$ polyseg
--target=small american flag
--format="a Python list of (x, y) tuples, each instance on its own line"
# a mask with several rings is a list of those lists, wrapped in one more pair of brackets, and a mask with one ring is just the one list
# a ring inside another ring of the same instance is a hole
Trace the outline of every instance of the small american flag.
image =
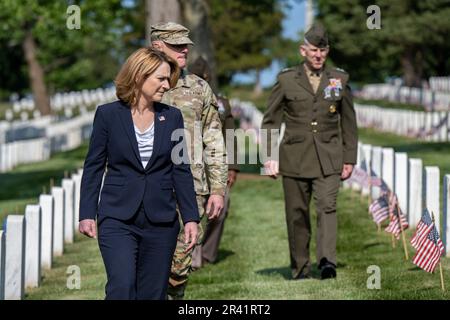
[(377, 199), (373, 201), (369, 208), (369, 211), (372, 215), (374, 222), (378, 225), (379, 225), (389, 217), (389, 206), (387, 194), (383, 194)]
[(439, 236), (438, 230), (433, 222), (427, 209), (425, 209), (411, 242), (412, 245), (417, 251), (413, 259), (413, 263), (427, 272), (432, 273), (434, 270), (444, 252), (444, 246)]
[(162, 115), (158, 117), (159, 121), (164, 121), (165, 119), (166, 118)]
[[(391, 233), (398, 239), (401, 231), (407, 229), (409, 226), (405, 215), (401, 211), (398, 205), (398, 200), (396, 195), (391, 191), (389, 198), (389, 211), (390, 223), (385, 229), (386, 232)], [(400, 225), (401, 222), (401, 227)]]

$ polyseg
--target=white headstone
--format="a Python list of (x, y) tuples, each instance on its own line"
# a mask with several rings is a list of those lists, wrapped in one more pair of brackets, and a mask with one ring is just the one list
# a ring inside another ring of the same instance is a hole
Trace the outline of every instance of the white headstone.
[(405, 214), (408, 214), (408, 183), (409, 185), (408, 178), (408, 157), (406, 153), (395, 153), (395, 170), (394, 168), (395, 176), (395, 185), (394, 190), (397, 196), (397, 197), (401, 211)]
[(6, 145), (2, 143), (0, 143), (0, 172), (4, 172), (7, 171), (6, 166)]
[(441, 111), (439, 117), (440, 118), (439, 121), (440, 126), (439, 131), (439, 141), (446, 141), (447, 139), (447, 129), (448, 131), (447, 124), (447, 112), (443, 111)]
[(21, 300), (24, 296), (25, 257), (25, 233), (26, 229), (25, 220), (23, 215), (9, 215), (6, 220), (6, 235), (5, 258), (7, 262), (5, 265), (5, 291), (4, 296), (5, 300)]
[(444, 177), (444, 192), (443, 194), (444, 198), (444, 202), (443, 229), (442, 237), (446, 251), (445, 256), (450, 256), (450, 247), (449, 249), (450, 243), (449, 244), (450, 238), (450, 174), (446, 174)]
[(40, 195), (39, 199), (39, 203), (41, 207), (42, 218), (41, 245), (41, 268), (46, 269), (51, 269), (52, 265), (53, 249), (53, 236), (54, 214), (54, 200), (53, 196), (49, 195)]
[(64, 190), (65, 198), (65, 206), (64, 229), (64, 239), (65, 243), (73, 243), (74, 231), (74, 212), (75, 184), (72, 179), (62, 179), (62, 186)]
[(416, 226), (419, 222), (421, 218), (423, 206), (422, 191), (422, 187), (423, 167), (421, 159), (414, 159), (410, 158), (409, 161), (409, 191), (408, 195), (409, 199), (408, 206), (408, 222), (412, 228), (413, 227)]
[(38, 110), (34, 110), (33, 113), (33, 118), (34, 118), (36, 119), (41, 117), (41, 112)]
[[(363, 144), (362, 149), (362, 157), (363, 157), (362, 161), (365, 161), (366, 172), (370, 175), (371, 162), (372, 146), (367, 144)], [(362, 190), (362, 194), (367, 195), (371, 192), (370, 188), (368, 187), (364, 187)]]
[(425, 140), (430, 141), (431, 141), (431, 137), (430, 133), (432, 128), (432, 112), (426, 112), (425, 115), (425, 131), (426, 133)]
[(14, 115), (11, 109), (7, 109), (5, 112), (5, 119), (8, 121), (12, 121), (14, 117)]
[(70, 118), (73, 116), (73, 112), (71, 108), (66, 108), (65, 107), (64, 112), (65, 117)]
[(424, 193), (425, 207), (429, 209), (430, 215), (433, 213), (435, 220), (435, 224), (441, 236), (440, 221), (440, 176), (439, 167), (433, 166), (426, 166), (424, 172), (424, 176), (423, 180), (424, 186)]
[(382, 177), (385, 182), (390, 189), (393, 190), (394, 184), (394, 149), (392, 148), (383, 148), (382, 151)]
[(86, 107), (87, 106), (81, 106), (79, 110), (80, 110), (80, 114), (81, 114), (83, 115), (88, 113), (88, 111)]
[(26, 242), (25, 251), (26, 255), (25, 260), (25, 288), (30, 287), (31, 288), (38, 287), (40, 283), (41, 273), (41, 265), (40, 261), (41, 247), (41, 209), (39, 205), (27, 205), (25, 210), (26, 230)]
[(52, 194), (54, 198), (54, 218), (53, 241), (53, 256), (60, 256), (63, 254), (64, 242), (64, 189), (60, 187), (52, 187)]
[(24, 121), (28, 120), (29, 117), (28, 112), (24, 111), (23, 110), (20, 114), (20, 118), (23, 122)]
[(4, 298), (4, 293), (5, 277), (4, 279), (5, 273), (5, 232), (2, 230), (0, 230), (0, 301), (5, 299)]
[[(356, 165), (359, 167), (361, 167), (362, 163), (362, 157), (363, 159), (362, 153), (363, 153), (362, 149), (362, 145), (364, 145), (360, 142), (358, 142), (357, 151), (357, 160)], [(361, 188), (358, 184), (354, 183), (352, 185), (352, 189), (357, 191), (361, 189)]]
[[(373, 174), (380, 178), (382, 177), (381, 172), (382, 174), (382, 148), (378, 146), (374, 146), (372, 149), (372, 168)], [(372, 199), (377, 199), (380, 195), (380, 188), (378, 188), (372, 187)]]
[(434, 132), (432, 135), (432, 140), (435, 141), (439, 141), (439, 126), (438, 128), (439, 122), (439, 112), (433, 112), (432, 119), (432, 125)]
[(80, 199), (81, 181), (82, 175), (80, 174), (76, 174), (72, 176), (72, 178), (74, 182), (74, 209), (74, 231), (76, 232), (78, 231), (79, 221), (79, 209)]

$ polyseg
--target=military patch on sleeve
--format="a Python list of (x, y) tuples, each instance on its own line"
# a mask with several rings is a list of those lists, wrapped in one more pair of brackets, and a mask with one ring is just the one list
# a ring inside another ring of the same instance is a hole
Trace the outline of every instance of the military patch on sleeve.
[(216, 101), (218, 102), (218, 110), (220, 114), (224, 114), (225, 112), (225, 107), (222, 101), (220, 100)]

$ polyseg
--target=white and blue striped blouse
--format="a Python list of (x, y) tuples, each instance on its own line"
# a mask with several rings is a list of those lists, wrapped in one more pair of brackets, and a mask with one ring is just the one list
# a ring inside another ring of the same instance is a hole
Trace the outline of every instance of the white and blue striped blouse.
[(143, 167), (145, 168), (148, 162), (149, 161), (153, 151), (154, 137), (154, 123), (152, 123), (152, 125), (142, 133), (139, 130), (135, 125), (134, 127), (137, 141), (138, 145), (138, 148), (141, 160)]

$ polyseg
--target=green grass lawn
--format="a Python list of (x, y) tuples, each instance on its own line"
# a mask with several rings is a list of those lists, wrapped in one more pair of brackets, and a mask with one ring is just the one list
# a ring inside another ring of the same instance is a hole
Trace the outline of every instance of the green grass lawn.
[[(391, 238), (385, 233), (378, 234), (368, 215), (366, 206), (351, 200), (350, 191), (341, 192), (338, 202), (339, 235), (338, 240), (338, 279), (323, 281), (315, 279), (300, 281), (289, 280), (290, 274), (287, 236), (283, 208), (282, 190), (280, 181), (261, 180), (257, 181), (248, 180), (239, 182), (233, 192), (231, 213), (227, 222), (220, 259), (217, 264), (207, 266), (192, 275), (187, 299), (432, 299), (449, 298), (447, 293), (444, 297), (440, 292), (438, 275), (431, 275), (419, 270), (410, 262), (405, 260), (399, 242), (394, 250), (391, 246)], [(381, 290), (369, 290), (366, 286), (368, 277), (367, 268), (371, 265), (378, 265), (381, 270)], [(314, 244), (314, 240), (311, 252), (314, 261)], [(412, 235), (409, 230), (407, 239)], [(449, 267), (444, 262), (447, 272)]]

